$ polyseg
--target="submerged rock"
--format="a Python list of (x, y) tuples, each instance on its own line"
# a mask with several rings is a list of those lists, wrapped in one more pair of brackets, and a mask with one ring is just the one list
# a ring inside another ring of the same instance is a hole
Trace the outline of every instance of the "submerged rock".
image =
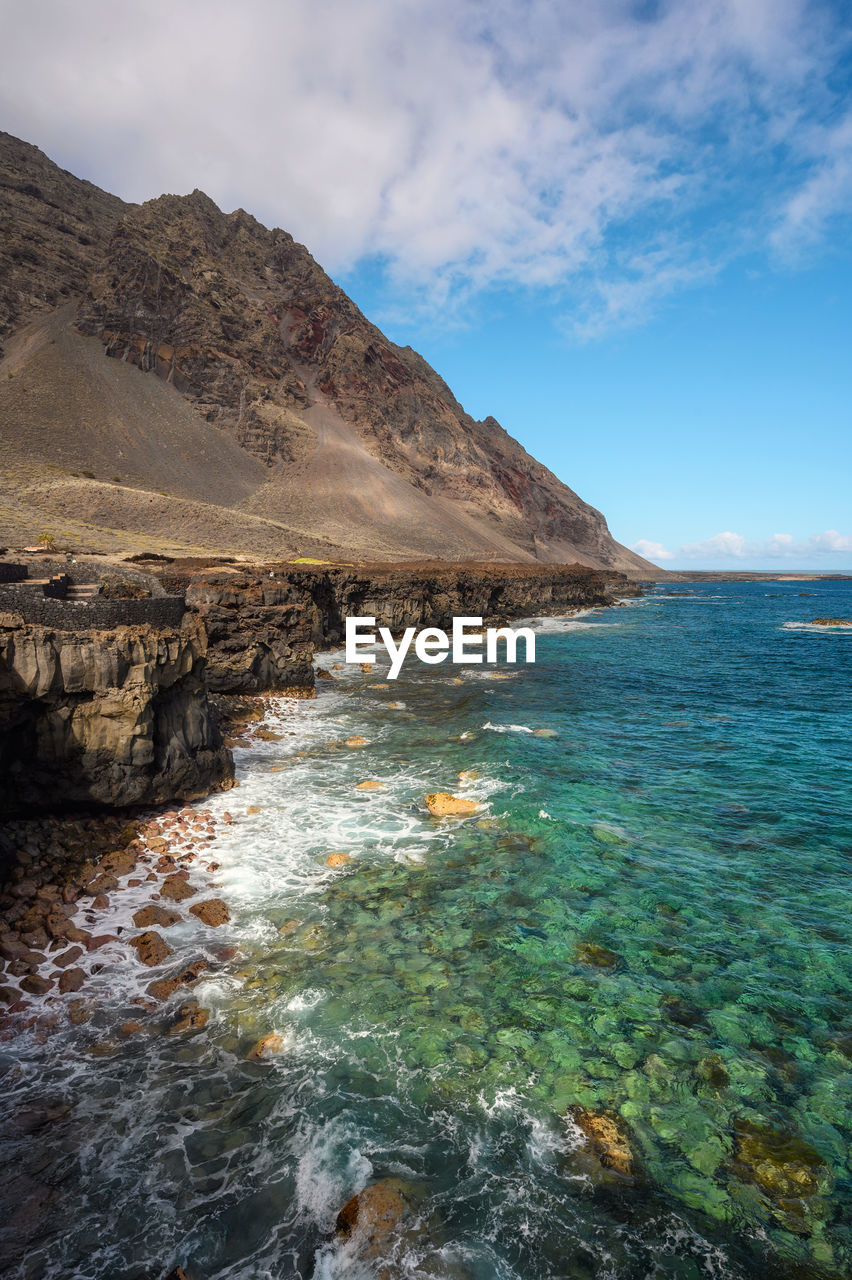
[(480, 805), (476, 801), (455, 796), (447, 792), (430, 793), (425, 798), (425, 804), (430, 814), (435, 817), (454, 816), (468, 816), (476, 813)]
[(578, 957), (582, 962), (597, 968), (616, 968), (621, 962), (621, 956), (607, 948), (594, 943), (581, 943), (577, 950)]
[(249, 1060), (260, 1060), (274, 1056), (283, 1051), (285, 1044), (284, 1037), (277, 1032), (271, 1032), (259, 1039), (249, 1052), (247, 1056)]
[(585, 1135), (602, 1166), (612, 1169), (626, 1178), (632, 1175), (634, 1159), (628, 1138), (626, 1126), (620, 1117), (611, 1112), (589, 1110), (581, 1106), (569, 1108), (568, 1116)]
[(358, 747), (367, 745), (367, 739), (360, 735), (350, 735), (345, 741), (345, 745), (349, 747)]
[(196, 1001), (191, 1001), (181, 1007), (179, 1020), (170, 1028), (170, 1034), (175, 1035), (191, 1030), (199, 1030), (206, 1026), (210, 1016), (210, 1011), (198, 1005)]
[(335, 1230), (337, 1237), (344, 1241), (355, 1240), (359, 1256), (368, 1259), (378, 1259), (388, 1254), (394, 1237), (398, 1234), (401, 1226), (415, 1212), (416, 1202), (411, 1186), (398, 1178), (390, 1177), (368, 1186), (351, 1198), (340, 1211), (336, 1219)]
[(345, 852), (335, 852), (327, 856), (326, 862), (329, 867), (339, 867), (351, 861), (351, 855)]
[(811, 1234), (815, 1220), (824, 1216), (824, 1208), (817, 1199), (832, 1189), (834, 1179), (827, 1162), (819, 1153), (799, 1136), (760, 1126), (742, 1118), (734, 1121), (735, 1172), (742, 1180), (756, 1184), (767, 1198), (771, 1212), (787, 1230), (803, 1235)]
[(370, 780), (366, 780), (358, 784), (355, 789), (360, 791), (380, 789), (384, 786), (380, 781), (371, 779)]
[(185, 986), (192, 986), (199, 980), (202, 973), (210, 967), (205, 960), (198, 960), (177, 974), (151, 983), (147, 989), (148, 993), (157, 1000), (164, 1001), (178, 989)]

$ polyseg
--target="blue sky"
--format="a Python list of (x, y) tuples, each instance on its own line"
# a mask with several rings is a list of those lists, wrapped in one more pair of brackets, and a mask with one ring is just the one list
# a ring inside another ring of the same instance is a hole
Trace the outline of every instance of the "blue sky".
[(131, 200), (201, 186), (226, 210), (239, 206), (294, 233), (393, 339), (420, 349), (475, 417), (491, 414), (580, 495), (604, 511), (616, 537), (669, 567), (852, 569), (852, 237), (852, 21), (849, 4), (813, 0), (421, 0), (250, 0), (238, 9), (226, 0), (150, 0), (144, 17), (98, 0), (81, 8), (53, 0), (0, 0), (0, 126), (37, 144), (62, 165)]

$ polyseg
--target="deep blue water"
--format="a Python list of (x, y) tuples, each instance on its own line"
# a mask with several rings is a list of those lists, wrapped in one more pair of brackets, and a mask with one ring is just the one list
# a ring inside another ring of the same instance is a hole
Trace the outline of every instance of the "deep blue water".
[[(316, 701), (269, 716), (284, 736), (240, 753), (241, 790), (209, 804), (238, 818), (214, 849), (234, 923), (226, 930), (241, 956), (194, 991), (213, 1016), (195, 1036), (114, 1037), (141, 979), (130, 963), (107, 965), (93, 1022), (4, 1050), (7, 1089), (21, 1106), (47, 1094), (72, 1106), (44, 1158), (59, 1187), (53, 1232), (15, 1275), (141, 1278), (181, 1261), (192, 1280), (431, 1276), (457, 1280), (834, 1277), (852, 1274), (852, 1047), (849, 859), (852, 854), (852, 629), (810, 627), (814, 617), (852, 618), (852, 581), (664, 586), (628, 606), (542, 626), (536, 664), (497, 680), (476, 669), (406, 667), (396, 684), (348, 669)], [(363, 1185), (389, 1176), (409, 1183), (419, 1211), (374, 1260), (332, 1241), (336, 1211)], [(629, 1177), (601, 1164), (575, 1121), (580, 1110), (608, 1114), (632, 1152)], [(474, 817), (436, 822), (421, 802), (438, 789), (479, 800)], [(249, 1047), (270, 1030), (281, 1035), (280, 1052), (265, 1062), (247, 1062)], [(201, 945), (190, 929), (180, 939), (188, 959)], [(109, 1053), (93, 1059), (92, 1045), (114, 1036)], [(351, 860), (331, 870), (326, 857), (342, 850)]]

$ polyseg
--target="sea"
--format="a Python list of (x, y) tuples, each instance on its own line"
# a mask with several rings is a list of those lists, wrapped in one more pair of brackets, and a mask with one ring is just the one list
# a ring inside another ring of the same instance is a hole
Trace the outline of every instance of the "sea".
[[(158, 1280), (179, 1263), (191, 1280), (753, 1280), (757, 1277), (839, 1280), (852, 1274), (852, 961), (849, 868), (852, 851), (852, 626), (813, 626), (816, 617), (852, 618), (852, 580), (662, 584), (614, 607), (536, 621), (536, 663), (493, 668), (407, 665), (392, 683), (384, 650), (369, 673), (328, 652), (315, 701), (269, 701), (264, 737), (235, 752), (240, 788), (197, 805), (230, 816), (210, 850), (233, 921), (215, 930), (215, 942), (238, 948), (190, 992), (212, 1014), (205, 1028), (186, 1034), (117, 1035), (149, 977), (125, 947), (92, 979), (93, 1018), (40, 1035), (36, 1027), (0, 1044), (2, 1090), (10, 1111), (59, 1106), (53, 1123), (6, 1144), (13, 1174), (21, 1163), (52, 1193), (26, 1257), (7, 1274), (27, 1280)], [(359, 1190), (391, 1178), (412, 1210), (369, 1249), (335, 1235), (337, 1213)], [(588, 1138), (588, 1115), (604, 1115), (631, 1153), (626, 1169)], [(177, 960), (198, 958), (214, 933), (194, 922), (169, 931)], [(423, 797), (441, 790), (479, 802), (468, 818), (431, 818)], [(274, 1052), (252, 1059), (252, 1045), (271, 1034)]]

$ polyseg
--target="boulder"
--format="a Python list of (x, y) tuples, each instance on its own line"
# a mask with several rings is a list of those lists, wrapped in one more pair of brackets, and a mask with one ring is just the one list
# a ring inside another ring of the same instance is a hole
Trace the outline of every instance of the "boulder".
[(247, 1056), (249, 1060), (259, 1060), (273, 1056), (283, 1051), (285, 1044), (284, 1038), (278, 1033), (272, 1032), (259, 1039), (249, 1052)]
[[(338, 1213), (335, 1226), (336, 1235), (341, 1242), (351, 1242), (359, 1258), (380, 1263), (391, 1254), (394, 1243), (402, 1233), (409, 1234), (411, 1221), (416, 1215), (416, 1202), (412, 1187), (401, 1179), (390, 1177), (368, 1186), (351, 1198)], [(390, 1280), (390, 1276), (381, 1265), (379, 1275)], [(416, 1232), (418, 1238), (423, 1232)]]
[(435, 817), (456, 816), (469, 816), (477, 812), (479, 805), (476, 801), (455, 796), (447, 792), (430, 793), (425, 798), (425, 804), (430, 814)]
[(189, 908), (190, 913), (194, 915), (206, 925), (216, 927), (229, 922), (231, 918), (227, 906), (223, 900), (215, 898), (206, 900), (196, 904)]
[(67, 968), (61, 975), (58, 984), (59, 991), (64, 994), (79, 991), (83, 984), (85, 979), (84, 971), (78, 967)]
[(597, 968), (616, 968), (621, 962), (621, 958), (614, 952), (607, 948), (594, 943), (581, 943), (577, 950), (578, 958), (584, 963)]
[(132, 918), (134, 924), (137, 928), (146, 929), (154, 925), (162, 927), (169, 927), (177, 923), (181, 918), (178, 914), (169, 912), (156, 904), (150, 904), (135, 912)]
[(73, 946), (59, 956), (51, 957), (52, 962), (59, 968), (65, 968), (73, 963), (83, 955), (83, 949), (79, 946)]
[(187, 1031), (202, 1029), (208, 1023), (210, 1015), (209, 1010), (201, 1007), (194, 1001), (182, 1006), (180, 1010), (181, 1017), (170, 1029), (169, 1034), (180, 1034)]
[(588, 1139), (591, 1147), (603, 1167), (608, 1168), (625, 1177), (631, 1176), (633, 1168), (634, 1159), (628, 1138), (627, 1129), (622, 1119), (614, 1113), (603, 1111), (593, 1111), (580, 1106), (570, 1108), (568, 1115)]
[(824, 1207), (817, 1199), (831, 1191), (834, 1179), (827, 1162), (818, 1151), (797, 1135), (760, 1126), (743, 1118), (734, 1121), (734, 1169), (741, 1180), (755, 1184), (766, 1196), (771, 1212), (783, 1227), (800, 1235), (811, 1235), (815, 1219), (824, 1216)]
[(129, 944), (136, 949), (140, 961), (147, 966), (154, 967), (160, 964), (172, 953), (172, 949), (165, 942), (159, 933), (153, 930), (148, 930), (129, 940)]
[(170, 977), (153, 982), (147, 988), (148, 993), (158, 1001), (164, 1001), (180, 988), (191, 986), (198, 982), (203, 972), (210, 967), (205, 960), (198, 960), (180, 972)]
[(165, 878), (161, 886), (160, 893), (163, 898), (173, 901), (181, 901), (194, 896), (199, 891), (187, 883), (183, 875), (179, 873), (173, 873)]
[(53, 983), (50, 979), (44, 978), (35, 974), (29, 974), (22, 978), (20, 983), (21, 989), (29, 994), (36, 995), (44, 994), (53, 987)]

